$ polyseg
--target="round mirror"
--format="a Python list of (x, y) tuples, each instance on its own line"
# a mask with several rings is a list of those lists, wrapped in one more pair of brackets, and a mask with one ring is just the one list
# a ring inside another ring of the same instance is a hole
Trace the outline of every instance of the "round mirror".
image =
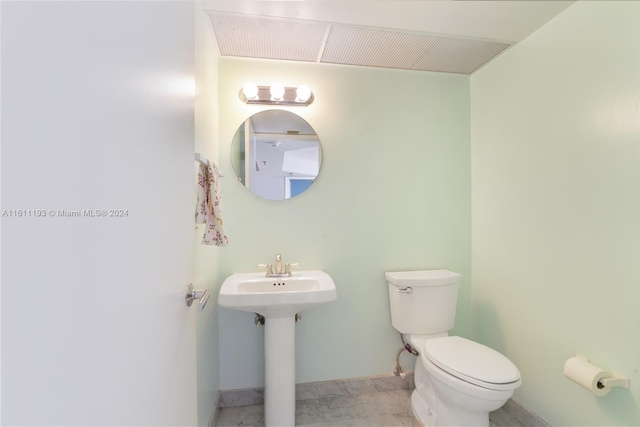
[(319, 172), (322, 154), (319, 139), (313, 128), (302, 118), (295, 114), (284, 110), (267, 110), (255, 114), (241, 124), (234, 136), (231, 147), (231, 157), (233, 168), (240, 182), (253, 193), (265, 199), (280, 200), (291, 198), (303, 192), (313, 183)]

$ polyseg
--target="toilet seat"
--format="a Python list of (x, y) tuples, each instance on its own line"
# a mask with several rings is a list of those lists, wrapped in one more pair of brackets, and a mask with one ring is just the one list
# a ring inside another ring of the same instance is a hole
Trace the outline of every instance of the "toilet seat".
[(456, 336), (429, 339), (424, 343), (422, 356), (427, 358), (437, 367), (462, 380), (481, 387), (494, 390), (513, 390), (521, 385), (521, 379), (519, 370), (510, 360), (500, 353), (484, 345)]

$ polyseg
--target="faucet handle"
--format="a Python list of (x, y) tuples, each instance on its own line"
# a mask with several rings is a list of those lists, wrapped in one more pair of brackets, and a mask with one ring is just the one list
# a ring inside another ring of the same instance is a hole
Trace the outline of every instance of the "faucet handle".
[(285, 273), (290, 276), (292, 275), (291, 268), (294, 267), (299, 267), (300, 264), (298, 263), (287, 263), (285, 266)]
[(272, 265), (273, 264), (259, 264), (258, 263), (257, 268), (262, 269), (266, 269), (266, 275), (268, 276), (272, 274), (273, 274)]

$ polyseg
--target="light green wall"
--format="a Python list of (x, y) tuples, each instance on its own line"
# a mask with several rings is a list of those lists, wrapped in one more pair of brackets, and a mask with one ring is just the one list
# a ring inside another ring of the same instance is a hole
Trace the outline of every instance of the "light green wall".
[[(639, 425), (640, 379), (640, 131), (640, 2), (578, 2), (524, 41), (471, 77), (473, 296), (475, 334), (478, 340), (503, 352), (519, 366), (524, 382), (514, 397), (553, 426), (618, 425)], [(574, 354), (581, 354), (604, 368), (617, 371), (631, 378), (631, 390), (615, 389), (610, 395), (598, 398), (563, 376), (563, 363)]]
[[(205, 225), (198, 225), (195, 229), (194, 239), (195, 251), (195, 276), (193, 282), (195, 289), (210, 289), (211, 298), (205, 310), (197, 313), (197, 350), (198, 426), (208, 426), (219, 391), (219, 349), (218, 306), (216, 302), (219, 287), (220, 251), (218, 247), (201, 244)], [(196, 71), (195, 124), (195, 151), (214, 161), (218, 162), (218, 61), (207, 15), (201, 10), (203, 5), (199, 2), (196, 6), (195, 25)], [(194, 163), (197, 175), (197, 164)]]
[[(231, 246), (221, 249), (221, 279), (235, 272), (256, 271), (256, 264), (272, 262), (279, 251), (285, 262), (300, 262), (302, 269), (321, 269), (332, 275), (338, 290), (338, 301), (303, 313), (303, 322), (297, 326), (297, 383), (391, 373), (400, 341), (390, 322), (385, 271), (412, 269), (446, 268), (463, 274), (464, 282), (460, 293), (456, 333), (470, 335), (470, 195), (469, 76), (240, 59), (219, 59), (220, 163), (226, 175), (222, 187), (223, 215)], [(314, 127), (322, 143), (323, 161), (318, 180), (303, 194), (287, 201), (269, 201), (256, 197), (235, 180), (228, 147), (239, 124), (263, 107), (244, 105), (238, 98), (238, 91), (247, 80), (261, 85), (279, 81), (289, 85), (308, 84), (315, 93), (315, 102), (307, 108), (291, 108)], [(253, 326), (253, 314), (220, 308), (220, 389), (232, 389), (263, 385), (263, 330)], [(413, 359), (403, 359), (406, 369), (413, 370)]]

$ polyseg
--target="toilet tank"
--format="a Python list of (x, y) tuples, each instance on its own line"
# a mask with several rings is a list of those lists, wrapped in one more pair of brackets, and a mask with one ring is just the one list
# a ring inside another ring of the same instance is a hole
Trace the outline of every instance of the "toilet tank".
[(461, 275), (447, 270), (423, 270), (421, 271), (412, 271), (390, 272), (385, 273), (388, 284), (392, 324), (395, 329), (404, 334), (430, 334), (446, 332), (454, 328), (458, 289), (461, 279)]

